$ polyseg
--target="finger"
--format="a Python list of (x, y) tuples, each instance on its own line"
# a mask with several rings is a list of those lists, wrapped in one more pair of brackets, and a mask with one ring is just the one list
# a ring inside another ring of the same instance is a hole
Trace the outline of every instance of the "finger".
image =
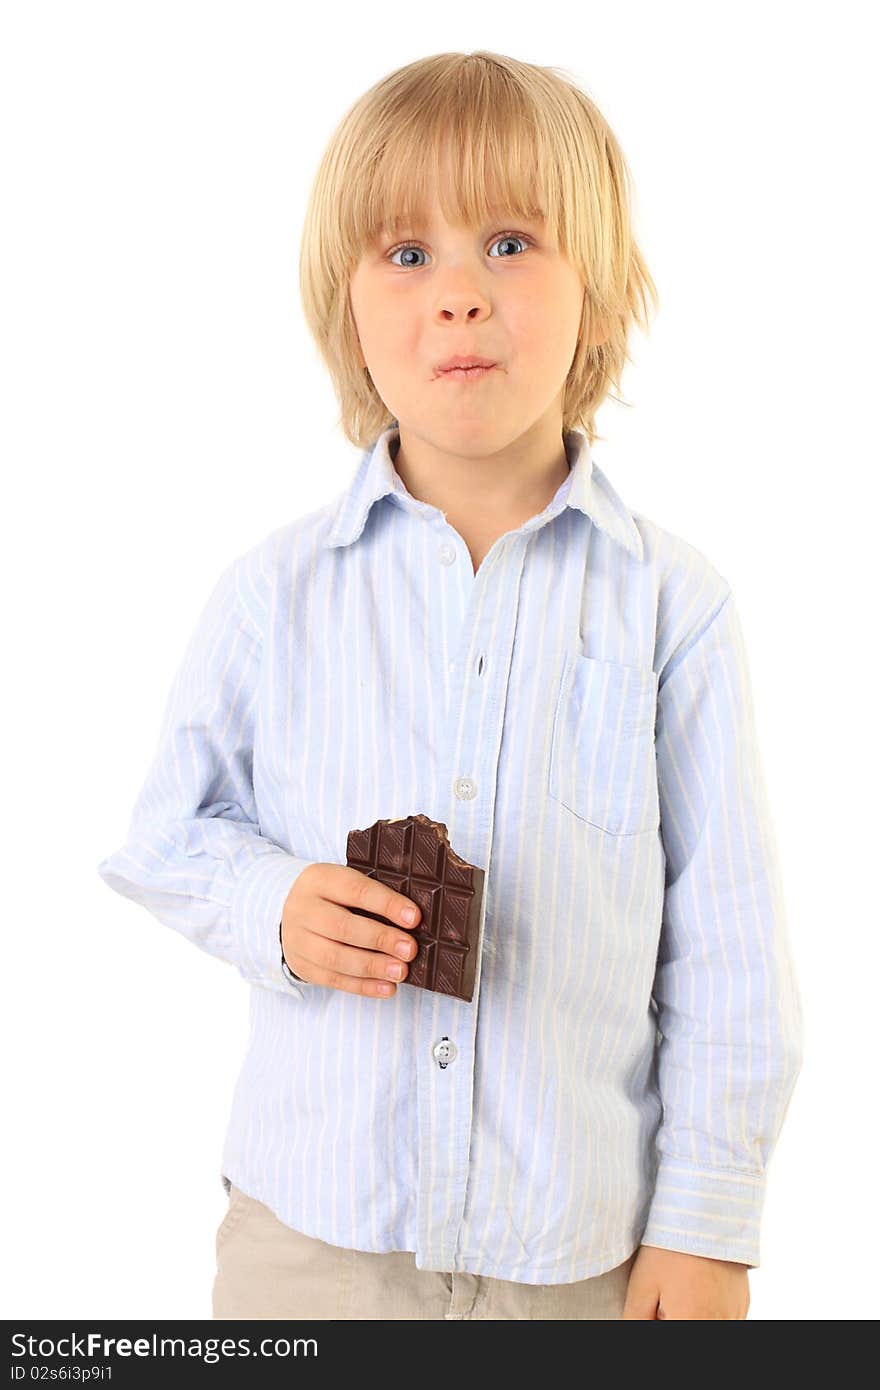
[(336, 938), (393, 954), (396, 946), (412, 941), (407, 933), (419, 924), (421, 916), (419, 906), (403, 894), (349, 866), (334, 865), (332, 874), (328, 874), (322, 882), (316, 880), (315, 890), (331, 907), (352, 909), (348, 913), (342, 912), (334, 919), (342, 929)]
[(376, 879), (350, 866), (338, 865), (338, 878), (344, 890), (344, 896), (334, 899), (356, 910), (377, 914), (404, 925), (411, 925), (418, 921), (420, 913), (417, 905), (410, 899)]
[[(296, 938), (296, 950), (288, 962), (295, 973), (313, 982), (332, 985), (336, 980), (344, 978), (350, 983), (336, 986), (352, 989), (354, 981), (367, 982), (374, 986), (381, 983), (398, 983), (405, 979), (409, 968), (408, 963), (377, 950), (360, 948), (341, 939), (333, 934), (338, 928), (330, 927), (328, 931), (324, 922), (320, 920), (315, 923), (315, 930), (300, 928)], [(411, 952), (415, 953), (416, 945), (411, 939), (403, 938)], [(394, 991), (373, 989), (368, 992), (390, 993)], [(344, 909), (337, 909), (347, 916)], [(332, 913), (332, 904), (327, 908)]]

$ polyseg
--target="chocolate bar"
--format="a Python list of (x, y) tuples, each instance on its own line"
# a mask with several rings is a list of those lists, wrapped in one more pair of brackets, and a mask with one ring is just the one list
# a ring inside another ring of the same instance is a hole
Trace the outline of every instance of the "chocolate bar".
[[(421, 814), (401, 818), (377, 820), (371, 827), (349, 831), (347, 842), (347, 864), (411, 899), (420, 908), (421, 918), (414, 928), (405, 930), (417, 943), (417, 954), (408, 963), (408, 972), (402, 983), (450, 995), (471, 1003), (475, 981), (479, 928), (485, 879), (484, 870), (459, 857), (450, 846), (446, 825)], [(361, 912), (375, 920), (399, 927), (379, 914)]]

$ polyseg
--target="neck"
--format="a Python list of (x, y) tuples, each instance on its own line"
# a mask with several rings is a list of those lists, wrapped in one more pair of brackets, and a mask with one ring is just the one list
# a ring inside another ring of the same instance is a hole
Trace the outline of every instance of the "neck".
[(553, 435), (547, 432), (535, 439), (530, 433), (494, 452), (451, 452), (401, 430), (392, 442), (390, 452), (398, 475), (412, 497), (436, 507), (447, 515), (458, 517), (477, 514), (507, 520), (526, 519), (544, 510), (569, 474), (569, 465), (560, 425)]

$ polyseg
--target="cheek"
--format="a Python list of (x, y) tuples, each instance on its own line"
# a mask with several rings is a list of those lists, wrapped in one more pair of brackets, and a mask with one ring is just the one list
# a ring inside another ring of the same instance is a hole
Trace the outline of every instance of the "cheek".
[(531, 312), (517, 315), (516, 321), (511, 323), (511, 340), (515, 348), (515, 358), (522, 364), (528, 364), (528, 369), (537, 372), (543, 370), (552, 375), (563, 365), (567, 367), (576, 344), (578, 323), (568, 321), (571, 317), (559, 312), (548, 312), (544, 305), (539, 305)]
[(367, 334), (378, 350), (387, 354), (412, 353), (416, 349), (419, 339), (421, 318), (413, 306), (391, 296), (385, 295), (376, 299), (367, 316), (368, 320)]
[(577, 305), (572, 303), (569, 287), (551, 279), (533, 285), (525, 292), (508, 301), (504, 308), (504, 314), (511, 333), (526, 351), (533, 348), (544, 353), (555, 343), (567, 341), (570, 335), (577, 336)]

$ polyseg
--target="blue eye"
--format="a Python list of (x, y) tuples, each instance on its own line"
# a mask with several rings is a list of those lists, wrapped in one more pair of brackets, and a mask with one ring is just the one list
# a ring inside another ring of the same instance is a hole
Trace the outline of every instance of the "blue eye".
[[(426, 248), (421, 243), (409, 241), (397, 245), (387, 253), (387, 258), (390, 260), (399, 253), (412, 250), (425, 252)], [(499, 242), (520, 241), (527, 247), (534, 244), (530, 239), (522, 234), (506, 233), (496, 237), (491, 244), (495, 245)], [(422, 268), (411, 263), (401, 268)], [(492, 258), (518, 258), (508, 256)], [(393, 265), (401, 263), (392, 261)]]
[[(533, 244), (529, 239), (519, 234), (503, 234), (495, 240), (500, 242), (511, 241), (520, 241), (527, 247)], [(511, 258), (509, 257), (500, 257), (503, 258)], [(495, 242), (492, 243), (494, 246)]]

